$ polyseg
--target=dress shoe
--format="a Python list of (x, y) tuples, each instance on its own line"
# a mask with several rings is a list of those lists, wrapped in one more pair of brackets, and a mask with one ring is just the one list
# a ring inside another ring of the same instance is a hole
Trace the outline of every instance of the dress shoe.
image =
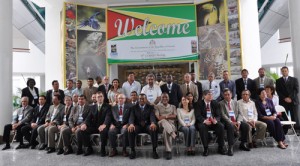
[(5, 146), (1, 149), (4, 150), (10, 149), (10, 145), (9, 144)]
[(117, 155), (118, 154), (117, 150), (113, 149), (113, 151), (112, 149), (109, 155), (109, 157), (113, 157)]
[(232, 145), (228, 147), (228, 150), (227, 155), (229, 156), (233, 156), (233, 146)]
[(156, 151), (153, 151), (152, 157), (154, 158), (152, 159), (158, 159), (159, 157)]
[(76, 155), (80, 155), (83, 154), (83, 150), (82, 149), (78, 149), (76, 153)]
[(100, 151), (101, 157), (105, 157), (106, 155), (106, 150), (105, 149), (101, 149), (101, 153)]
[(195, 156), (195, 150), (191, 150), (191, 156)]
[(253, 148), (257, 148), (257, 146), (256, 142), (253, 141)]
[(123, 157), (128, 157), (129, 154), (127, 154), (129, 153), (125, 150), (124, 149), (122, 153)]
[(93, 154), (93, 150), (92, 147), (88, 147), (85, 153), (84, 152), (84, 156), (88, 156), (92, 154)]
[(166, 160), (171, 160), (172, 158), (172, 153), (170, 152), (166, 152)]
[(48, 154), (55, 152), (55, 148), (53, 148), (49, 147), (47, 153)]
[[(47, 147), (43, 150), (48, 151), (49, 149), (49, 147)], [(47, 146), (47, 145), (46, 144), (46, 146)]]
[(39, 150), (43, 150), (48, 146), (46, 144), (42, 144), (39, 148)]
[(57, 155), (60, 155), (64, 153), (64, 150), (62, 149), (58, 149)]
[(223, 147), (219, 147), (218, 149), (218, 153), (222, 155), (226, 155), (226, 149)]
[(245, 143), (241, 143), (239, 147), (240, 150), (246, 151), (250, 151), (250, 150), (246, 145)]
[(23, 148), (26, 149), (27, 149), (32, 145), (28, 143), (29, 144), (24, 144)]
[(36, 146), (40, 143), (36, 141), (35, 141), (34, 142), (29, 144), (31, 147), (29, 148), (34, 149), (36, 148)]
[(132, 151), (129, 156), (130, 159), (135, 159), (136, 157), (136, 152), (134, 151)]
[(14, 149), (23, 149), (24, 148), (24, 144), (20, 144)]
[(69, 147), (64, 151), (64, 155), (72, 154), (73, 152), (73, 150), (71, 146)]
[(204, 148), (203, 154), (201, 155), (206, 156), (208, 156), (209, 152), (208, 153), (208, 148)]

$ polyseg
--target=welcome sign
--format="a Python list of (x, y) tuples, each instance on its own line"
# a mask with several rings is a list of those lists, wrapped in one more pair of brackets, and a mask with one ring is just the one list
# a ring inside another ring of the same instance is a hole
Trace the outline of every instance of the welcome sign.
[(143, 7), (121, 8), (108, 9), (107, 14), (107, 36), (108, 40), (107, 44), (108, 62), (110, 64), (123, 63), (152, 62), (173, 61), (187, 61), (198, 60), (198, 44), (196, 30), (196, 22), (195, 5), (178, 5), (174, 6), (153, 6)]

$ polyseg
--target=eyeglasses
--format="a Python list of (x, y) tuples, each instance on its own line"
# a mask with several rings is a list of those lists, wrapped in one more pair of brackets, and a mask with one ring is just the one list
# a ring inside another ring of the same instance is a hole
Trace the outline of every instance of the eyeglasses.
[(241, 95), (245, 95), (245, 96), (250, 94), (243, 94)]

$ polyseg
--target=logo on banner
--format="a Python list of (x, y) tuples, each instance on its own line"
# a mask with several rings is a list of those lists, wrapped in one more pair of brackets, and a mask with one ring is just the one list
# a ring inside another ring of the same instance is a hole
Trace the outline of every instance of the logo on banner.
[(117, 44), (112, 44), (111, 46), (111, 50), (110, 55), (113, 56), (118, 56), (117, 49)]

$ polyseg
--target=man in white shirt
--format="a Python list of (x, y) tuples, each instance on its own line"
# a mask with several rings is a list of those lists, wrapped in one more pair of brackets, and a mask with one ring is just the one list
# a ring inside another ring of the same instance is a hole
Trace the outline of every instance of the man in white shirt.
[(82, 81), (81, 80), (77, 80), (76, 85), (76, 87), (72, 92), (73, 95), (76, 94), (79, 96), (83, 94), (82, 83)]
[(159, 103), (161, 99), (161, 96), (162, 92), (159, 86), (155, 84), (154, 85), (155, 77), (153, 74), (148, 74), (146, 78), (146, 80), (148, 84), (144, 86), (141, 92), (142, 93), (144, 93), (147, 97), (147, 103), (151, 105), (155, 105)]
[[(248, 124), (250, 128), (248, 138), (248, 147), (251, 148), (257, 148), (255, 139), (261, 139), (262, 141), (265, 137), (266, 130), (267, 126), (266, 123), (257, 120), (258, 118), (257, 114), (257, 110), (255, 104), (251, 99), (250, 101), (250, 95), (251, 95), (249, 90), (243, 90), (242, 93), (242, 99), (238, 100), (238, 110), (239, 110), (241, 114), (238, 118), (237, 121), (240, 122), (244, 122)], [(252, 130), (255, 130), (256, 132), (256, 136), (254, 140), (252, 140)]]
[(213, 94), (213, 100), (217, 100), (217, 99), (220, 95), (220, 87), (218, 83), (214, 80), (215, 76), (215, 74), (211, 72), (208, 76), (208, 80), (204, 82), (203, 81), (202, 87), (203, 91), (206, 90), (210, 90)]
[(67, 83), (67, 87), (64, 91), (65, 96), (72, 96), (73, 88), (73, 80), (68, 80)]
[(127, 76), (128, 80), (129, 81), (124, 82), (122, 86), (122, 88), (124, 91), (124, 93), (126, 97), (126, 102), (130, 102), (130, 94), (132, 91), (136, 91), (138, 95), (140, 94), (141, 90), (141, 84), (139, 82), (135, 81), (135, 74), (133, 72), (129, 72), (128, 77)]

